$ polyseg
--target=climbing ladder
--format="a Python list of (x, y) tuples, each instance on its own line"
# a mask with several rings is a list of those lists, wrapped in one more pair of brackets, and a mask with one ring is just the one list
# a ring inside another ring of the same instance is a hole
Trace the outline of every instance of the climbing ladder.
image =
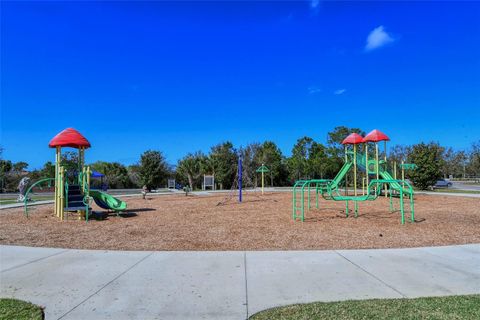
[[(292, 196), (293, 211), (292, 216), (295, 222), (299, 217), (301, 221), (304, 221), (305, 211), (305, 190), (307, 193), (307, 208), (310, 209), (311, 207), (311, 190), (315, 187), (316, 202), (315, 206), (319, 209), (319, 195), (324, 193), (327, 185), (332, 182), (332, 180), (324, 179), (314, 179), (312, 180), (299, 180), (294, 184)], [(300, 192), (300, 199), (298, 199), (298, 192)]]

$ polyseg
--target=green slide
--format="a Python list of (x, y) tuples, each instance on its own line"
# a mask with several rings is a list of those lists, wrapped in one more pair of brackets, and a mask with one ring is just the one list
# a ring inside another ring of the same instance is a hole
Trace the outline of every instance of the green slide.
[(340, 183), (343, 179), (352, 166), (354, 164), (351, 162), (346, 162), (333, 180), (331, 181), (330, 185), (332, 189), (337, 189)]
[(106, 193), (102, 192), (98, 190), (90, 190), (90, 196), (92, 196), (96, 204), (100, 207), (107, 210), (119, 211), (123, 211), (127, 209), (127, 205), (125, 202), (118, 199)]
[[(411, 194), (410, 190), (402, 187), (400, 183), (396, 182), (391, 182), (393, 183), (389, 183), (392, 189), (399, 191), (403, 189), (403, 193), (406, 194), (410, 195)], [(382, 178), (382, 179), (389, 180), (395, 180), (390, 174), (389, 172), (384, 170), (380, 170), (379, 173)]]

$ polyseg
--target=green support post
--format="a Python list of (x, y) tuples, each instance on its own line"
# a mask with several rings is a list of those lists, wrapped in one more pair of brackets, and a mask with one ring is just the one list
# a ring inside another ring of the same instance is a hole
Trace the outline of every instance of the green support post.
[(304, 203), (305, 199), (304, 198), (304, 190), (305, 184), (303, 184), (301, 190), (301, 220), (303, 223), (304, 219)]
[(400, 203), (401, 219), (401, 223), (402, 225), (405, 224), (404, 210), (403, 195), (403, 189), (404, 188), (400, 189)]
[(307, 182), (308, 186), (307, 187), (308, 192), (307, 197), (308, 205), (307, 203), (307, 208), (310, 209), (310, 182)]
[(413, 194), (411, 194), (410, 197), (410, 201), (411, 217), (411, 221), (412, 223), (415, 222), (414, 213), (414, 203)]

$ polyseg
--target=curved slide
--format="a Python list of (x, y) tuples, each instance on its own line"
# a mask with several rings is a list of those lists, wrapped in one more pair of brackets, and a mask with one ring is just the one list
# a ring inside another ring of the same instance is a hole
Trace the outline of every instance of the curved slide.
[(108, 210), (119, 211), (123, 211), (127, 209), (127, 205), (125, 202), (118, 199), (106, 193), (96, 190), (90, 190), (90, 195), (94, 200), (97, 205), (102, 208)]

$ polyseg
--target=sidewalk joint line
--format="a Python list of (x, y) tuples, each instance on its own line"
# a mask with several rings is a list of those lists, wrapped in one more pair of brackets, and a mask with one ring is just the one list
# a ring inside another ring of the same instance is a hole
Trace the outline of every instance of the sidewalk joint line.
[(399, 294), (404, 298), (408, 298), (407, 296), (398, 290), (381, 279), (368, 271), (352, 261), (340, 253), (336, 250), (334, 250), (338, 255), (342, 257), (349, 262), (369, 275), (375, 279), (391, 289)]
[(65, 249), (63, 250), (50, 255), (33, 260), (22, 264), (11, 267), (1, 271), (0, 273), (2, 273), (28, 265), (42, 260), (50, 258), (69, 251), (71, 249)]
[(245, 298), (246, 314), (246, 318), (247, 320), (249, 316), (248, 303), (248, 288), (247, 271), (247, 266), (246, 251), (244, 251), (244, 266), (245, 284)]
[(86, 298), (71, 309), (58, 318), (56, 320), (60, 320), (73, 311), (78, 307), (84, 303), (97, 294), (102, 290), (118, 279), (133, 268), (146, 259), (151, 256), (154, 252), (150, 252), (150, 253), (122, 272), (120, 274), (93, 293)]

